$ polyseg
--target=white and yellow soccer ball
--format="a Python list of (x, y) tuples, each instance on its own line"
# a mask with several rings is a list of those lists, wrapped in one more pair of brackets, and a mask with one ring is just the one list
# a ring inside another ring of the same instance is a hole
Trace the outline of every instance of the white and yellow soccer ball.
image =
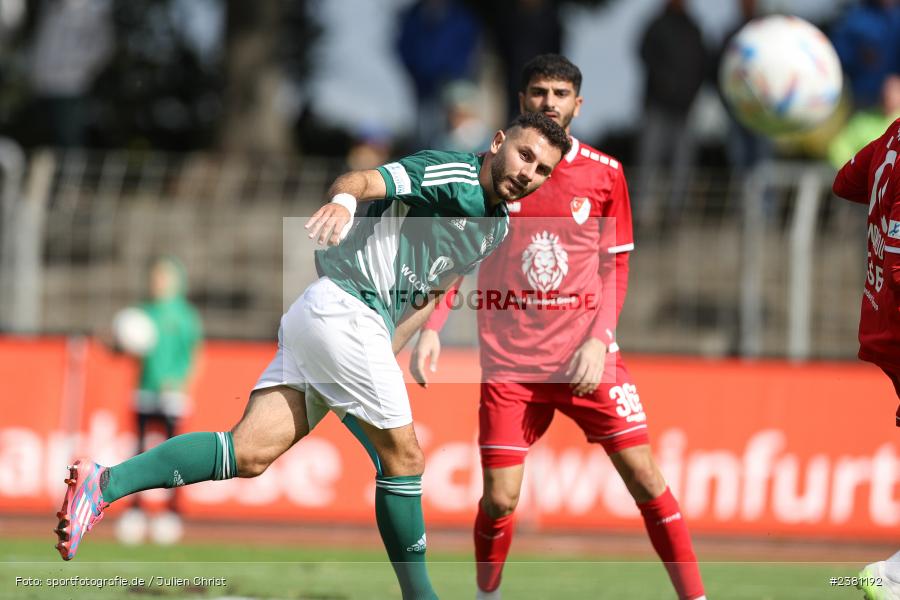
[(137, 307), (128, 307), (117, 312), (113, 319), (112, 328), (114, 338), (117, 344), (123, 351), (136, 356), (143, 356), (150, 352), (157, 344), (158, 334), (155, 324), (145, 311)]
[(834, 111), (840, 100), (843, 81), (841, 65), (835, 50), (825, 35), (813, 25), (796, 16), (773, 15), (750, 21), (733, 37), (725, 51), (720, 65), (719, 84), (724, 97), (736, 118), (748, 128), (767, 135), (778, 135), (808, 130), (825, 121)]

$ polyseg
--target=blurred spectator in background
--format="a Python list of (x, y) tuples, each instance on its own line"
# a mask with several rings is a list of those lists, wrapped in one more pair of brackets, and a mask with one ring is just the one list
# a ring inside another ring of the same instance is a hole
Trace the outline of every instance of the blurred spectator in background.
[[(140, 374), (135, 400), (138, 454), (147, 450), (147, 433), (154, 427), (161, 427), (166, 439), (173, 437), (178, 429), (179, 420), (188, 412), (190, 403), (187, 393), (195, 368), (197, 352), (202, 338), (202, 326), (198, 313), (187, 299), (187, 274), (181, 262), (171, 257), (162, 257), (154, 261), (149, 274), (150, 300), (139, 307), (151, 318), (156, 330), (156, 344), (141, 357)], [(180, 536), (177, 497), (174, 489), (169, 494), (168, 511), (154, 520), (151, 532), (157, 541), (175, 542)], [(140, 541), (146, 529), (146, 520), (140, 509), (140, 495), (134, 495), (132, 511), (123, 516), (117, 530), (121, 541), (136, 543)]]
[(393, 144), (391, 132), (377, 124), (371, 124), (363, 127), (356, 133), (347, 154), (346, 161), (348, 168), (352, 170), (363, 170), (374, 169), (383, 164), (387, 163), (391, 156)]
[[(773, 147), (770, 139), (745, 127), (737, 120), (732, 112), (728, 103), (723, 98), (722, 103), (728, 115), (728, 129), (726, 139), (726, 151), (729, 164), (733, 170), (742, 176), (748, 172), (759, 163), (772, 157), (773, 153)], [(718, 74), (725, 51), (732, 40), (745, 25), (757, 16), (757, 0), (739, 0), (740, 21), (725, 35), (717, 56), (711, 76), (718, 91)]]
[(863, 0), (859, 4), (850, 7), (847, 11), (835, 24), (832, 30), (832, 42), (839, 56), (850, 85), (855, 106), (859, 109), (868, 108), (878, 104), (884, 79), (890, 74), (900, 72), (900, 5), (897, 0)]
[(479, 101), (479, 90), (474, 84), (464, 81), (456, 81), (445, 87), (442, 96), (445, 113), (445, 130), (438, 138), (435, 147), (444, 150), (462, 152), (478, 152), (486, 150), (490, 143), (492, 131), (482, 116), (483, 111)]
[(26, 9), (25, 0), (0, 0), (0, 49), (7, 50), (7, 44), (9, 39), (13, 37), (25, 19)]
[(418, 115), (416, 133), (416, 145), (431, 147), (440, 133), (441, 113), (441, 94), (444, 86), (450, 82), (461, 79), (473, 79), (476, 53), (480, 35), (479, 25), (474, 15), (457, 0), (419, 0), (400, 16), (400, 30), (398, 49), (401, 60), (412, 78), (418, 102)]
[(828, 154), (829, 161), (835, 168), (839, 169), (870, 141), (879, 137), (896, 118), (900, 117), (900, 75), (893, 74), (888, 76), (882, 84), (881, 99), (880, 107), (867, 110), (860, 110), (853, 115), (835, 138), (829, 143)]
[(85, 145), (90, 116), (89, 94), (100, 72), (111, 57), (113, 48), (113, 29), (111, 20), (112, 0), (45, 0), (37, 6), (37, 23), (31, 42), (28, 71), (34, 101), (32, 117), (29, 124), (38, 143), (70, 147)]
[[(640, 47), (640, 56), (645, 72), (644, 112), (638, 149), (639, 187), (636, 197), (638, 224), (651, 226), (664, 217), (668, 220), (677, 216), (683, 203), (695, 159), (696, 141), (688, 126), (690, 110), (706, 76), (706, 53), (700, 28), (687, 11), (683, 0), (668, 0), (662, 12), (650, 22), (643, 35)], [(659, 172), (663, 166), (669, 167), (671, 178), (665, 216), (660, 213), (656, 191), (660, 189)]]
[(0, 135), (9, 136), (12, 132), (6, 125), (14, 120), (29, 87), (20, 55), (18, 51), (26, 34), (24, 30), (28, 11), (25, 0), (0, 0)]
[(226, 19), (236, 19), (225, 12), (225, 3), (221, 0), (130, 0), (115, 3), (113, 12), (116, 40), (115, 56), (97, 82), (96, 95), (100, 108), (97, 145), (108, 147), (134, 147), (181, 151), (211, 146), (217, 129), (223, 119), (223, 91), (239, 87), (239, 82), (231, 81), (225, 86), (224, 65)]

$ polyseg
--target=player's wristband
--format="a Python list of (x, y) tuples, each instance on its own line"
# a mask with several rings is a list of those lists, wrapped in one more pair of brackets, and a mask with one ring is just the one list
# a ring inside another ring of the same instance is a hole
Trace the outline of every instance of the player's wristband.
[(357, 206), (357, 199), (352, 195), (348, 193), (339, 193), (332, 198), (331, 203), (339, 204), (348, 210), (352, 219), (355, 213)]
[(354, 222), (354, 217), (357, 206), (357, 199), (352, 195), (348, 193), (339, 193), (332, 198), (331, 203), (337, 204), (347, 209), (350, 214), (350, 219), (341, 232), (340, 239), (343, 240), (346, 236)]

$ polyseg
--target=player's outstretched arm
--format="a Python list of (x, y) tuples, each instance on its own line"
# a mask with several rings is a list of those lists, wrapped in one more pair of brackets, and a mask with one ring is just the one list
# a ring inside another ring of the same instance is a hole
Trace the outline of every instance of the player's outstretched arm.
[(880, 137), (868, 144), (840, 169), (836, 176), (832, 189), (833, 193), (837, 196), (851, 201), (864, 204), (869, 202), (867, 184), (870, 161)]
[(338, 245), (351, 226), (358, 201), (367, 201), (384, 198), (387, 192), (384, 180), (377, 170), (365, 170), (363, 171), (352, 171), (339, 176), (330, 187), (328, 194), (332, 201), (323, 206), (312, 215), (305, 225), (311, 239), (317, 238), (318, 244)]

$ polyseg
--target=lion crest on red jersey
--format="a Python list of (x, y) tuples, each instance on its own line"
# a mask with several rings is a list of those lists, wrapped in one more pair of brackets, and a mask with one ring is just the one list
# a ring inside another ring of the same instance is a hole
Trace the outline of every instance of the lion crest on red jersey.
[(558, 289), (568, 271), (568, 254), (560, 242), (559, 236), (546, 231), (532, 236), (532, 241), (522, 254), (522, 270), (532, 288), (545, 293), (549, 291)]

